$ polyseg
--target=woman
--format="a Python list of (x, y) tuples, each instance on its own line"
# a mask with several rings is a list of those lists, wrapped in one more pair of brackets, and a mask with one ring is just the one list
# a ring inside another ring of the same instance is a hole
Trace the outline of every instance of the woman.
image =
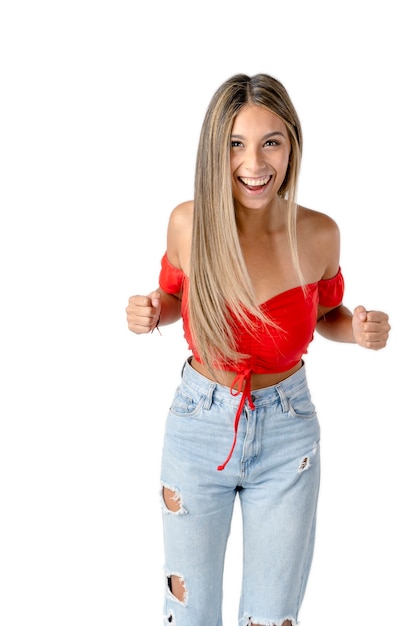
[(211, 101), (203, 123), (197, 156), (194, 200), (178, 205), (170, 215), (166, 252), (162, 259), (159, 289), (146, 296), (132, 296), (126, 309), (129, 329), (136, 333), (151, 333), (156, 327), (183, 318), (185, 336), (192, 354), (183, 367), (182, 377), (167, 418), (162, 463), (162, 485), (166, 566), (166, 595), (165, 622), (181, 626), (221, 626), (222, 584), (225, 551), (236, 493), (241, 499), (243, 538), (243, 573), (239, 626), (296, 626), (312, 560), (319, 481), (320, 433), (315, 408), (310, 397), (303, 358), (315, 330), (327, 338), (376, 350), (385, 347), (390, 329), (387, 314), (357, 307), (352, 314), (342, 303), (344, 284), (339, 264), (339, 230), (330, 216), (296, 205), (296, 189), (302, 149), (302, 134), (298, 116), (282, 83), (266, 74), (233, 76), (218, 88)]

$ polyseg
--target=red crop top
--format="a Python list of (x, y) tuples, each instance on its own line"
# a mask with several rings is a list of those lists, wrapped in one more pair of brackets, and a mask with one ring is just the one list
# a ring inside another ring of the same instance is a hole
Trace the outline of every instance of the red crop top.
[[(277, 323), (279, 328), (271, 327), (262, 332), (262, 324), (253, 317), (254, 332), (250, 334), (244, 329), (237, 334), (237, 351), (248, 356), (244, 361), (234, 364), (233, 371), (238, 372), (230, 392), (235, 396), (242, 392), (241, 402), (236, 416), (235, 427), (235, 439), (227, 460), (217, 469), (223, 469), (231, 457), (236, 439), (238, 421), (246, 399), (251, 408), (254, 408), (250, 391), (250, 379), (251, 373), (259, 374), (284, 372), (294, 367), (307, 352), (309, 345), (313, 338), (316, 325), (318, 305), (326, 307), (335, 307), (341, 304), (344, 291), (344, 282), (340, 267), (338, 273), (332, 278), (306, 285), (306, 292), (299, 286), (278, 294), (262, 304), (261, 307), (272, 320)], [(201, 361), (192, 342), (189, 325), (188, 310), (188, 288), (189, 282), (183, 271), (169, 263), (166, 252), (162, 258), (159, 282), (161, 289), (168, 293), (177, 294), (182, 291), (182, 303), (181, 308), (185, 338), (195, 360)], [(232, 369), (226, 365), (223, 369)], [(238, 389), (233, 389), (236, 384)]]

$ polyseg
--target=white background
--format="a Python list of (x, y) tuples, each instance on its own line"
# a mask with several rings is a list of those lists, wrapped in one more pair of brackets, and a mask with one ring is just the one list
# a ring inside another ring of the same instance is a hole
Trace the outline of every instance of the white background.
[[(415, 624), (416, 556), (415, 333), (415, 169), (416, 123), (414, 14), (411, 1), (272, 1), (148, 2), (89, 0), (27, 2), (11, 0), (0, 7), (1, 116), (0, 335), (1, 380), (0, 492), (0, 623), (4, 626), (135, 626), (161, 623), (163, 568), (159, 491), (159, 466), (165, 415), (187, 353), (180, 325), (162, 329), (162, 335), (138, 337), (127, 331), (125, 311), (129, 294), (147, 293), (156, 286), (168, 215), (176, 204), (192, 197), (195, 154), (201, 122), (210, 97), (220, 83), (234, 73), (269, 72), (284, 82), (300, 115), (306, 141), (298, 201), (332, 215), (342, 231), (342, 267), (346, 281), (346, 305), (387, 310), (393, 328), (388, 348), (376, 353), (315, 338), (306, 359), (312, 391), (322, 424), (323, 473), (316, 555), (300, 621), (307, 626)], [(240, 526), (236, 514), (227, 561), (224, 604), (225, 626), (236, 624), (240, 571)]]

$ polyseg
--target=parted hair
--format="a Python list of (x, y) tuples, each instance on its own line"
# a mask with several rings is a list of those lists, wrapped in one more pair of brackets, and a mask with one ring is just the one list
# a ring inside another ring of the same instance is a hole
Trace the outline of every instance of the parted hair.
[(189, 284), (189, 310), (190, 328), (194, 344), (200, 357), (208, 367), (213, 368), (220, 363), (233, 363), (245, 357), (236, 350), (234, 321), (253, 331), (250, 314), (267, 326), (271, 323), (257, 304), (253, 287), (245, 265), (239, 241), (235, 215), (230, 166), (231, 133), (235, 118), (245, 104), (256, 104), (279, 116), (286, 125), (291, 145), (288, 169), (278, 195), (285, 199), (288, 207), (287, 218), (287, 230), (294, 266), (302, 281), (296, 246), (296, 191), (302, 152), (302, 131), (297, 113), (286, 90), (280, 81), (269, 75), (260, 73), (253, 76), (238, 73), (225, 81), (214, 94), (207, 109), (201, 130), (197, 153), (195, 174), (193, 227)]

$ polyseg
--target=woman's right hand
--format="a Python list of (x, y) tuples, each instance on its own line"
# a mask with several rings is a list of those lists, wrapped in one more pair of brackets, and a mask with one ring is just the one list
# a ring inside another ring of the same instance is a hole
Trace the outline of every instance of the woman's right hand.
[(127, 320), (129, 330), (137, 334), (142, 334), (152, 332), (158, 324), (160, 318), (161, 306), (161, 296), (159, 291), (153, 291), (148, 296), (140, 295), (136, 295), (129, 298), (129, 302), (127, 308), (126, 308)]

